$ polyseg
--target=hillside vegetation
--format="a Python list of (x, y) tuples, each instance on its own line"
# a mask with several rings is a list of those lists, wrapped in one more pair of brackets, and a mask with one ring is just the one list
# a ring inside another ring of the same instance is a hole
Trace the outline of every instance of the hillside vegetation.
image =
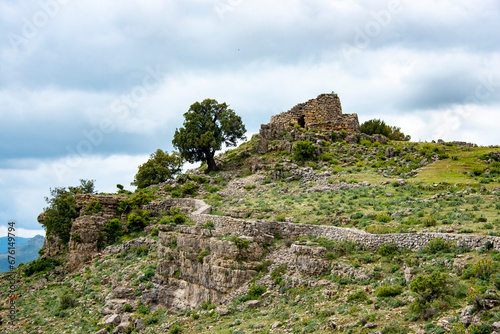
[[(392, 141), (384, 145), (364, 138), (355, 143), (345, 143), (341, 134), (329, 137), (311, 132), (309, 141), (284, 152), (276, 141), (274, 150), (262, 155), (256, 154), (257, 136), (214, 159), (221, 170), (204, 174), (204, 167), (179, 175), (176, 179), (132, 193), (120, 189), (117, 196), (119, 218), (109, 221), (99, 244), (100, 254), (88, 259), (74, 272), (65, 272), (67, 247), (53, 261), (48, 258), (20, 266), (14, 272), (20, 297), (16, 302), (18, 313), (14, 325), (6, 325), (8, 284), (1, 284), (3, 327), (5, 333), (330, 333), (492, 333), (500, 330), (500, 243), (495, 237), (500, 236), (500, 151), (498, 147), (477, 147), (464, 143), (423, 143)], [(212, 206), (212, 215), (233, 217), (258, 224), (264, 220), (280, 223), (332, 226), (357, 229), (371, 234), (434, 233), (438, 235), (420, 249), (405, 249), (388, 242), (375, 250), (347, 240), (333, 240), (308, 234), (292, 237), (275, 233), (268, 242), (252, 237), (215, 233), (219, 227), (210, 220), (197, 226), (182, 207), (154, 213), (145, 209), (145, 204), (166, 198), (197, 198)], [(225, 276), (239, 275), (252, 277), (218, 303), (208, 299), (200, 300), (196, 307), (184, 307), (180, 304), (159, 305), (154, 293), (168, 277), (169, 284), (187, 281), (190, 276), (178, 263), (188, 263), (199, 268), (225, 267)], [(492, 237), (474, 249), (438, 236), (451, 235)], [(186, 233), (196, 229), (201, 235), (187, 246)], [(235, 255), (228, 251), (225, 257), (213, 245), (226, 245)], [(86, 211), (88, 215), (99, 215), (101, 208)], [(73, 233), (69, 244), (81, 241)]]

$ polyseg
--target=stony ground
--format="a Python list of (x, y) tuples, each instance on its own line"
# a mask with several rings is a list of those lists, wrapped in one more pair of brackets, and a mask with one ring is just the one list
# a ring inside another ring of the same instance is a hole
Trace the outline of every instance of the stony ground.
[[(150, 226), (145, 232), (129, 235), (75, 272), (65, 273), (62, 266), (28, 276), (22, 274), (24, 266), (13, 272), (19, 299), (13, 300), (17, 313), (14, 325), (7, 324), (6, 319), (11, 301), (7, 300), (9, 284), (1, 284), (3, 326), (0, 330), (6, 333), (182, 333), (467, 333), (492, 333), (500, 330), (500, 253), (487, 245), (477, 249), (468, 249), (436, 240), (421, 250), (397, 250), (388, 245), (376, 251), (370, 251), (350, 242), (334, 242), (307, 236), (294, 239), (282, 239), (278, 236), (252, 268), (244, 260), (230, 270), (255, 270), (256, 276), (217, 305), (208, 300), (196, 308), (172, 309), (155, 305), (152, 297), (160, 279), (157, 268), (159, 258), (176, 248), (161, 241)], [(351, 144), (324, 141), (317, 144), (323, 148), (318, 160), (297, 162), (291, 153), (276, 151), (258, 156), (251, 154), (256, 142), (251, 141), (218, 157), (224, 170), (208, 175), (196, 170), (174, 181), (149, 190), (158, 198), (173, 196), (198, 197), (213, 206), (213, 213), (250, 220), (263, 219), (356, 228), (371, 233), (398, 233), (427, 232), (472, 234), (500, 236), (500, 181), (497, 148), (475, 148), (465, 143), (392, 143), (380, 146), (375, 143)], [(303, 249), (316, 252), (300, 262), (289, 260)], [(163, 223), (161, 216), (152, 220), (150, 224)], [(2, 274), (2, 282), (8, 282), (8, 275)], [(122, 247), (132, 241), (134, 247)]]

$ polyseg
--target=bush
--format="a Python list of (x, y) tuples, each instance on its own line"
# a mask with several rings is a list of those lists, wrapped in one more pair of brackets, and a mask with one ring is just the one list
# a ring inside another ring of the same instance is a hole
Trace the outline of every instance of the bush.
[(450, 241), (445, 241), (442, 237), (438, 237), (429, 241), (423, 251), (430, 254), (435, 254), (439, 252), (444, 252), (442, 253), (450, 252), (454, 246), (452, 242)]
[(248, 293), (247, 294), (248, 300), (258, 300), (267, 290), (267, 288), (265, 286), (261, 285), (257, 285), (254, 283), (249, 289)]
[(366, 228), (366, 232), (374, 234), (387, 234), (392, 233), (394, 232), (394, 228), (388, 226), (376, 225), (371, 225)]
[(194, 184), (196, 183), (188, 182), (181, 187), (181, 192), (182, 196), (191, 195), (195, 196), (197, 192), (198, 188), (198, 185)]
[(433, 315), (438, 309), (444, 309), (446, 305), (441, 301), (451, 293), (451, 290), (448, 286), (448, 278), (447, 274), (436, 272), (434, 272), (429, 275), (418, 275), (410, 284), (410, 291), (414, 292), (417, 295), (415, 300), (411, 305), (411, 310), (416, 313), (421, 317), (426, 318)]
[(347, 297), (347, 302), (361, 302), (369, 300), (366, 294), (363, 290), (359, 290), (351, 294)]
[(435, 218), (431, 216), (427, 217), (425, 217), (422, 222), (424, 226), (428, 227), (435, 226), (437, 225)]
[(145, 210), (137, 210), (128, 215), (127, 220), (127, 225), (128, 229), (132, 232), (137, 231), (141, 231), (149, 222), (149, 212)]
[(385, 122), (378, 119), (374, 119), (365, 122), (361, 124), (360, 129), (361, 132), (370, 135), (376, 134), (380, 134), (385, 136), (392, 140), (410, 141), (411, 137), (401, 132), (399, 127), (386, 125)]
[(400, 252), (399, 251), (397, 245), (393, 244), (382, 244), (379, 249), (378, 252), (380, 255), (385, 256), (393, 256)]
[(58, 310), (64, 310), (66, 309), (75, 307), (77, 304), (77, 302), (74, 298), (67, 294), (64, 294), (60, 297), (59, 304)]
[(82, 241), (81, 237), (78, 233), (74, 233), (71, 237), (71, 240), (75, 241), (73, 242), (81, 243)]
[(93, 201), (89, 203), (84, 210), (84, 215), (91, 215), (98, 212), (102, 211), (102, 207), (100, 202), (98, 201)]
[(387, 325), (381, 330), (381, 334), (405, 334), (409, 332), (410, 331), (406, 328), (401, 326), (396, 322), (397, 323), (392, 323), (388, 325)]
[(317, 147), (310, 141), (308, 140), (304, 140), (306, 141), (301, 141), (297, 142), (293, 149), (294, 153), (294, 156), (296, 160), (303, 161), (312, 159), (314, 157), (314, 153)]
[(383, 213), (381, 213), (376, 215), (375, 219), (380, 222), (388, 222), (392, 220), (392, 217), (390, 215)]
[(402, 293), (403, 289), (402, 285), (397, 284), (395, 285), (383, 285), (376, 289), (376, 296), (379, 297), (393, 297), (398, 295)]
[(285, 263), (274, 268), (270, 275), (272, 279), (273, 279), (275, 284), (279, 284), (279, 286), (282, 282), (282, 277), (285, 272), (286, 272), (287, 268), (287, 264)]
[(472, 272), (475, 277), (483, 280), (488, 281), (490, 280), (492, 274), (496, 273), (498, 267), (496, 263), (488, 259), (480, 259), (473, 267)]
[(111, 220), (107, 223), (103, 229), (104, 234), (105, 233), (107, 240), (108, 243), (111, 244), (115, 243), (118, 237), (120, 237), (124, 232), (122, 228), (122, 224), (120, 220), (116, 218)]
[(62, 261), (58, 260), (59, 259), (44, 258), (40, 258), (27, 264), (24, 270), (24, 274), (27, 276), (30, 276), (36, 273), (41, 272), (49, 271), (62, 264)]
[(203, 263), (203, 258), (206, 256), (210, 255), (210, 251), (208, 250), (204, 250), (200, 252), (197, 257), (197, 262), (199, 263)]
[(128, 312), (132, 312), (133, 310), (132, 306), (130, 304), (126, 303), (123, 306), (122, 311), (126, 313)]
[(241, 238), (238, 236), (234, 236), (230, 239), (241, 251), (241, 249), (248, 248), (250, 243), (250, 241), (246, 239)]
[(209, 220), (210, 221), (208, 221), (204, 224), (204, 228), (211, 230), (214, 230), (215, 228), (213, 222)]

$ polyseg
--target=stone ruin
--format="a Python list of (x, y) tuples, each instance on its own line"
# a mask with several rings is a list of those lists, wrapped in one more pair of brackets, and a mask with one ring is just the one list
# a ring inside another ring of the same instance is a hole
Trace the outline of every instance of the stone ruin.
[(268, 150), (268, 145), (271, 140), (283, 139), (284, 135), (290, 134), (293, 140), (298, 129), (299, 128), (315, 131), (327, 132), (342, 131), (360, 133), (360, 127), (357, 114), (342, 114), (342, 108), (338, 94), (321, 94), (316, 98), (303, 103), (298, 104), (288, 111), (271, 117), (270, 123), (261, 125), (260, 134), (260, 141), (257, 149), (259, 153), (266, 153)]

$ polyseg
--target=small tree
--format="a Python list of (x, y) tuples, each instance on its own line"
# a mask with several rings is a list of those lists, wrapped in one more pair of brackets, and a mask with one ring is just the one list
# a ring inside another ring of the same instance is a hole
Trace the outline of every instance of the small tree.
[(51, 198), (46, 197), (45, 199), (49, 206), (44, 209), (44, 219), (42, 223), (47, 232), (47, 235), (53, 234), (59, 237), (63, 243), (67, 243), (70, 238), (70, 233), (73, 219), (79, 216), (79, 212), (76, 210), (75, 195), (81, 193), (94, 193), (94, 180), (80, 180), (80, 186), (74, 187), (68, 187), (69, 191), (64, 187), (58, 187), (54, 189), (50, 189)]
[(385, 136), (392, 140), (409, 141), (411, 137), (403, 133), (399, 127), (386, 125), (385, 122), (378, 119), (375, 119), (364, 122), (360, 127), (360, 132), (370, 135), (376, 134), (380, 134)]
[(309, 160), (307, 159), (311, 159), (314, 157), (314, 153), (317, 148), (312, 142), (308, 140), (303, 140), (305, 141), (301, 141), (297, 142), (293, 149), (295, 159), (302, 161)]
[(221, 149), (222, 145), (231, 146), (236, 146), (237, 139), (245, 139), (244, 135), (246, 131), (240, 116), (236, 115), (234, 111), (228, 108), (226, 103), (219, 104), (215, 99), (206, 99), (202, 102), (195, 102), (184, 115), (185, 119), (183, 125), (180, 129), (176, 129), (172, 143), (178, 149), (183, 158), (192, 163), (199, 161), (206, 161), (208, 166), (207, 172), (214, 171), (218, 169), (214, 159), (215, 152)]
[(150, 158), (147, 162), (140, 166), (134, 180), (131, 184), (136, 186), (140, 189), (172, 179), (181, 171), (184, 163), (184, 160), (177, 151), (170, 154), (159, 149), (155, 153), (151, 154)]

